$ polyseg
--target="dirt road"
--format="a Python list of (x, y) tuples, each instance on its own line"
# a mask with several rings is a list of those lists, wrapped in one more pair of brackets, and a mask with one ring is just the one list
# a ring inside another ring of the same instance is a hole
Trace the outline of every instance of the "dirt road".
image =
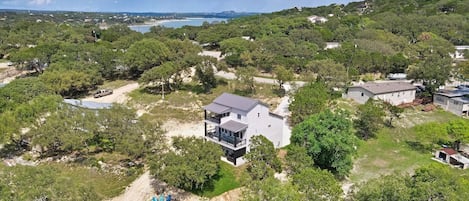
[(90, 101), (104, 103), (118, 103), (123, 104), (127, 102), (128, 98), (127, 94), (132, 91), (138, 89), (139, 87), (138, 83), (132, 83), (113, 90), (113, 94), (106, 96), (98, 98), (94, 98), (93, 96), (89, 96), (89, 97), (82, 99), (85, 101)]

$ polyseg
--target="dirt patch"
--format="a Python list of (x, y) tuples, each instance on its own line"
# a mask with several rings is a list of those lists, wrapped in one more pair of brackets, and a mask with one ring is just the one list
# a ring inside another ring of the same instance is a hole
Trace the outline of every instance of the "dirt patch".
[(372, 162), (373, 166), (383, 168), (388, 166), (389, 164), (390, 163), (382, 159), (377, 159)]
[(147, 171), (143, 174), (131, 184), (127, 187), (124, 193), (117, 197), (111, 199), (108, 201), (118, 201), (141, 200), (151, 200), (152, 196), (156, 196), (160, 193), (164, 193), (166, 195), (170, 194), (174, 200), (191, 201), (197, 201), (202, 200), (202, 198), (192, 194), (176, 188), (170, 187), (163, 182), (156, 180), (151, 176), (149, 171)]
[(239, 188), (226, 192), (221, 195), (215, 197), (209, 200), (212, 201), (234, 201), (241, 200), (242, 196), (242, 192), (243, 190), (242, 188)]
[(139, 88), (139, 87), (138, 83), (131, 83), (117, 89), (113, 90), (113, 94), (99, 98), (94, 98), (93, 96), (89, 96), (89, 97), (82, 99), (85, 101), (90, 101), (102, 103), (118, 103), (122, 104), (126, 103), (129, 98), (128, 98), (127, 94), (132, 91)]
[(16, 77), (29, 73), (28, 71), (21, 71), (17, 70), (13, 67), (8, 67), (4, 68), (1, 69), (5, 69), (0, 74), (0, 83), (8, 83), (16, 79)]
[(204, 135), (204, 125), (201, 120), (200, 122), (182, 123), (172, 120), (174, 121), (169, 121), (165, 122), (162, 126), (162, 129), (166, 131), (166, 136), (169, 137), (178, 136), (189, 137), (194, 136), (199, 137), (203, 137)]

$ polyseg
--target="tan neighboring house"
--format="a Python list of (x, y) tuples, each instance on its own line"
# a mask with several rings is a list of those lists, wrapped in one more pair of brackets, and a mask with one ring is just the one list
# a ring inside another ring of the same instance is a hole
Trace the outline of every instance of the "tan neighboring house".
[(445, 110), (457, 115), (460, 115), (469, 116), (469, 90), (442, 90), (434, 94), (433, 99), (434, 104), (439, 106), (443, 108)]
[(366, 83), (361, 85), (353, 86), (349, 87), (346, 94), (346, 98), (350, 98), (359, 103), (363, 104), (371, 98), (377, 100), (382, 100), (389, 103), (393, 105), (399, 105), (405, 103), (409, 103), (414, 101), (416, 93), (416, 87), (411, 84), (404, 82), (388, 82), (386, 83)]

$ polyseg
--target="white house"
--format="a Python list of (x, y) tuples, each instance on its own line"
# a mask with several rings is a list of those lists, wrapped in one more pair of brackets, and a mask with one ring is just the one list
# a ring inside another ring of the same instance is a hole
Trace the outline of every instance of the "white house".
[(444, 110), (448, 111), (457, 115), (462, 115), (469, 116), (469, 90), (467, 89), (459, 89), (457, 90), (441, 90), (438, 92), (434, 94), (433, 99), (434, 104), (439, 106), (443, 108)]
[(405, 103), (409, 103), (414, 101), (416, 92), (416, 87), (411, 84), (404, 82), (388, 82), (384, 83), (366, 83), (361, 85), (353, 86), (349, 87), (347, 91), (346, 97), (352, 99), (360, 104), (364, 104), (370, 98), (382, 100), (389, 103), (393, 105), (397, 105)]
[(338, 48), (340, 47), (340, 43), (338, 42), (326, 42), (326, 48), (325, 46), (324, 50)]
[(205, 114), (204, 124), (205, 130), (205, 138), (222, 146), (226, 160), (236, 165), (240, 165), (244, 163), (243, 157), (249, 150), (250, 138), (257, 135), (263, 135), (273, 143), (276, 148), (285, 146), (289, 144), (290, 133), (288, 129), (284, 129), (284, 118), (269, 111), (269, 106), (257, 100), (227, 93), (223, 93), (208, 105), (204, 106)]
[(454, 53), (450, 53), (450, 55), (453, 59), (458, 60), (464, 60), (465, 58), (464, 52), (465, 50), (469, 50), (469, 45), (464, 45), (460, 46), (455, 46), (456, 51)]
[(324, 23), (328, 21), (328, 19), (324, 17), (313, 15), (311, 16), (309, 16), (308, 19), (311, 23)]

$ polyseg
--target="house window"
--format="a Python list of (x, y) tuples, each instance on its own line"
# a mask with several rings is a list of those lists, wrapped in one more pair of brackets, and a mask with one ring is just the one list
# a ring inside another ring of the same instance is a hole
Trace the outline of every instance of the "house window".
[(239, 114), (237, 114), (237, 119), (241, 120), (241, 115)]
[(363, 91), (361, 94), (362, 98), (364, 95)]

